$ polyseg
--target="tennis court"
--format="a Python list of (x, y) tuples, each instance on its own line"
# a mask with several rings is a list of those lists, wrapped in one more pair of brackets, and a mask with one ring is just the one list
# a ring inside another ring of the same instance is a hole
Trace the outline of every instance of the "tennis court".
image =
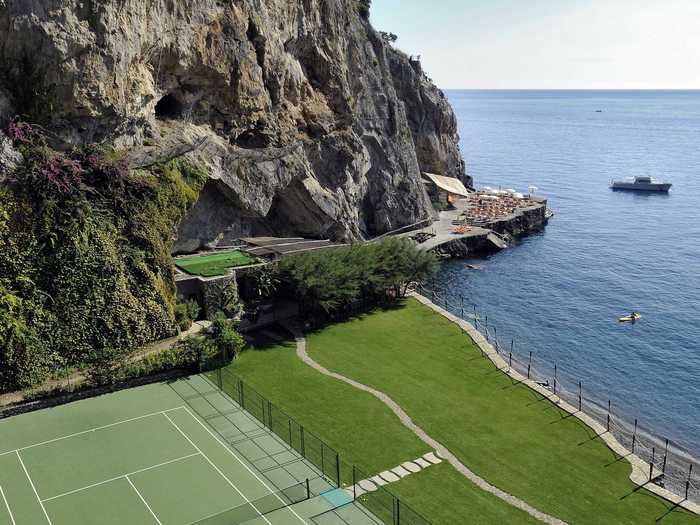
[(231, 525), (243, 523), (254, 525), (287, 525), (316, 522), (319, 515), (328, 523), (348, 523), (342, 516), (351, 513), (351, 522), (363, 525), (377, 522), (371, 515), (352, 502), (334, 501), (332, 484), (313, 467), (202, 376), (131, 389), (40, 411), (0, 420), (0, 525), (85, 525), (90, 524)]

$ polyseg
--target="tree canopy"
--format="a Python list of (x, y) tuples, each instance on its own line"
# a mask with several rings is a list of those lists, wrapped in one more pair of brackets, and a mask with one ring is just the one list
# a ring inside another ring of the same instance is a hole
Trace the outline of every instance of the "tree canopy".
[(425, 280), (436, 272), (438, 263), (434, 255), (419, 249), (414, 242), (408, 239), (395, 238), (376, 243), (354, 245), (349, 247), (336, 248), (311, 252), (282, 260), (279, 269), (283, 278), (290, 282), (297, 296), (307, 308), (319, 308), (329, 314), (360, 299), (374, 299), (386, 297), (388, 291), (395, 297), (404, 297), (411, 285)]

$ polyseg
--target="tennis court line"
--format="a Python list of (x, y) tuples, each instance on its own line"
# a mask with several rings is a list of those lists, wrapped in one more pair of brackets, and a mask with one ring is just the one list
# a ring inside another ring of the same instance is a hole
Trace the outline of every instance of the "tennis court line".
[(228, 483), (232, 487), (243, 497), (246, 503), (250, 504), (252, 508), (256, 510), (263, 519), (270, 525), (273, 525), (269, 521), (251, 502), (236, 485), (231, 482), (231, 481), (201, 450), (180, 428), (166, 413), (165, 416), (171, 423), (190, 443), (210, 464)]
[(0, 453), (0, 456), (8, 455), (17, 452), (33, 448), (82, 435), (104, 429), (139, 420), (159, 415), (182, 408), (186, 408), (183, 406), (179, 406), (173, 408), (136, 417), (101, 426), (64, 436), (41, 442), (30, 445), (6, 452)]
[[(198, 418), (191, 412), (187, 406), (183, 406), (184, 410), (201, 426), (230, 454), (242, 465), (271, 493), (277, 493), (262, 479), (235, 453), (217, 436)], [(297, 514), (295, 510), (290, 507), (285, 507), (305, 525), (307, 522)], [(284, 503), (284, 500), (277, 495), (279, 500)]]
[(52, 525), (51, 519), (50, 519), (46, 510), (43, 503), (40, 498), (33, 482), (20, 455), (18, 450), (15, 452), (25, 473), (28, 479), (38, 501), (49, 524)]
[(12, 524), (12, 525), (16, 525), (16, 523), (10, 507), (7, 499), (3, 490), (2, 486), (0, 484), (0, 495), (1, 495), (10, 517)]
[(142, 501), (146, 507), (158, 524), (158, 525), (162, 525), (161, 521), (159, 520), (157, 516), (133, 483), (127, 474), (126, 476), (124, 476), (128, 482), (137, 494)]
[(200, 452), (196, 452), (185, 456), (140, 469), (135, 471), (124, 474), (86, 486), (76, 489), (57, 495), (41, 500), (43, 502), (47, 502), (83, 491), (130, 476), (148, 471), (157, 468), (181, 461), (200, 455)]

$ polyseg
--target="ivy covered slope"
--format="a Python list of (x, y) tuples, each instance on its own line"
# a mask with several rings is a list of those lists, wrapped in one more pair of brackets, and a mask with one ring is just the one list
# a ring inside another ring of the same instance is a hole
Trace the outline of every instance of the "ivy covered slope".
[(105, 147), (83, 146), (64, 153), (53, 150), (42, 135), (27, 124), (13, 122), (5, 132), (23, 157), (17, 168), (0, 175), (0, 372), (0, 390), (5, 391), (35, 385), (60, 369), (112, 360), (147, 342), (173, 335), (176, 331), (174, 312), (175, 292), (173, 269), (170, 252), (177, 224), (195, 202), (208, 175), (185, 160), (170, 161), (145, 170), (131, 170), (124, 153)]

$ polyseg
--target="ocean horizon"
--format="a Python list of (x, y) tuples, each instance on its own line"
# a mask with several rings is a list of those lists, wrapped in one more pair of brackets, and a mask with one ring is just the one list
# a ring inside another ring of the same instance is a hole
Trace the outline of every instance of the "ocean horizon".
[[(611, 399), (615, 413), (630, 422), (637, 418), (641, 427), (695, 457), (700, 457), (700, 350), (700, 280), (696, 275), (700, 250), (700, 226), (697, 221), (700, 198), (700, 90), (444, 90), (457, 114), (463, 154), (476, 185), (524, 190), (534, 184), (556, 214), (544, 231), (525, 237), (509, 250), (481, 260), (444, 262), (439, 279), (452, 296), (462, 295), (488, 317), (504, 340), (513, 341), (519, 351), (533, 351), (533, 366), (548, 376), (556, 363), (560, 376), (583, 383), (584, 390), (602, 404)], [(669, 195), (614, 192), (609, 189), (610, 179), (647, 175), (674, 183)], [(637, 324), (620, 324), (616, 320), (634, 309), (644, 316)]]

